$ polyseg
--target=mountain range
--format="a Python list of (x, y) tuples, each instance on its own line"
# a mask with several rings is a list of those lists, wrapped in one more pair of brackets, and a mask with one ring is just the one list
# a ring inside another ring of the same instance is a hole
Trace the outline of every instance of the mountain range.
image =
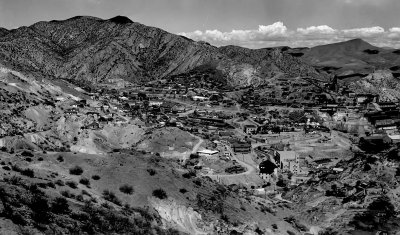
[(218, 48), (204, 42), (196, 42), (182, 36), (172, 34), (157, 28), (147, 26), (134, 22), (127, 18), (120, 16), (105, 20), (93, 17), (80, 16), (61, 21), (39, 22), (27, 27), (22, 27), (12, 30), (0, 29), (0, 63), (27, 71), (39, 72), (56, 78), (71, 79), (84, 79), (88, 81), (101, 83), (113, 81), (120, 79), (133, 82), (153, 80), (187, 72), (199, 66), (206, 64), (213, 64), (215, 68), (223, 72), (229, 84), (242, 86), (255, 85), (266, 82), (270, 78), (280, 74), (288, 74), (292, 76), (301, 74), (319, 76), (315, 69), (296, 58), (286, 53), (280, 48), (254, 50), (233, 46)]
[(183, 36), (172, 34), (160, 29), (131, 21), (128, 17), (118, 16), (107, 20), (86, 16), (78, 16), (65, 20), (59, 21), (39, 22), (27, 27), (22, 27), (11, 30), (0, 28), (0, 63), (5, 66), (25, 72), (37, 72), (52, 78), (72, 79), (98, 83), (111, 83), (119, 81), (126, 81), (135, 83), (161, 79), (174, 75), (184, 74), (205, 64), (212, 66), (223, 74), (228, 85), (239, 87), (256, 86), (268, 83), (270, 79), (281, 76), (307, 76), (324, 80), (328, 78), (329, 72), (339, 75), (357, 73), (367, 73), (372, 71), (376, 68), (396, 68), (400, 61), (399, 50), (378, 48), (360, 39), (309, 48), (293, 48), (285, 47), (254, 49), (250, 49), (234, 46), (215, 47), (205, 42), (197, 42)]

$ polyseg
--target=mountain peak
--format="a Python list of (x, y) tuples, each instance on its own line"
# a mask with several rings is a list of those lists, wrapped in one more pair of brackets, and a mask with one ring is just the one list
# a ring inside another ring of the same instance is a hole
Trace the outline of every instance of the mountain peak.
[(122, 24), (135, 23), (132, 20), (125, 16), (117, 16), (112, 18), (111, 18), (107, 21), (110, 21), (117, 24)]

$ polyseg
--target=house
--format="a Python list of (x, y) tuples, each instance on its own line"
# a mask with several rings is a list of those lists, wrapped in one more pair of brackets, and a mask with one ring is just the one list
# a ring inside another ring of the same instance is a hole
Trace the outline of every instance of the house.
[(209, 99), (207, 97), (199, 96), (192, 96), (192, 99), (195, 101), (206, 101)]
[(255, 134), (257, 130), (257, 126), (256, 125), (248, 124), (246, 125), (244, 125), (244, 132), (247, 134)]
[(65, 112), (65, 113), (70, 115), (77, 114), (78, 113), (78, 109), (76, 108), (70, 108), (71, 109), (67, 109)]
[(234, 152), (241, 153), (250, 153), (251, 151), (251, 143), (249, 142), (241, 141), (237, 141), (233, 143), (232, 144), (232, 148)]
[(159, 100), (150, 100), (149, 102), (149, 106), (161, 106), (163, 103), (163, 101)]
[(275, 157), (275, 161), (279, 166), (282, 171), (289, 171), (295, 174), (301, 173), (300, 172), (301, 170), (299, 166), (299, 158), (298, 154), (294, 151), (277, 151), (277, 153)]
[(205, 157), (206, 159), (211, 160), (211, 159), (215, 160), (219, 157), (218, 156), (219, 151), (215, 150), (213, 150), (203, 149), (205, 150), (201, 150), (197, 151), (197, 154), (202, 157)]

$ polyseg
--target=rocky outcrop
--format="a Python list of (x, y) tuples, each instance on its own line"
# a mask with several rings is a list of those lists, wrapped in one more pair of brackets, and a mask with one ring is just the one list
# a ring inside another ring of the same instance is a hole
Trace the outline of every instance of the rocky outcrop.
[(150, 198), (149, 200), (154, 208), (158, 213), (163, 220), (169, 225), (183, 232), (190, 234), (198, 235), (203, 234), (213, 234), (214, 229), (212, 225), (205, 225), (202, 221), (201, 215), (190, 207), (188, 207), (178, 204), (175, 200), (171, 199), (166, 200), (162, 200), (155, 198)]

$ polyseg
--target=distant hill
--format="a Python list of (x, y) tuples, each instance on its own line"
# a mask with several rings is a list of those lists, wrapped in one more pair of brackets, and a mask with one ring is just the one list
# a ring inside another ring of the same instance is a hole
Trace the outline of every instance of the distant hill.
[(339, 75), (346, 75), (354, 73), (358, 73), (367, 74), (371, 72), (375, 69), (385, 69), (400, 64), (400, 55), (393, 49), (380, 48), (372, 45), (361, 39), (354, 39), (348, 41), (314, 47), (309, 49), (304, 49), (300, 50), (305, 54), (301, 58), (306, 62), (323, 70), (333, 72)]
[[(38, 72), (58, 78), (84, 80), (99, 83), (115, 82), (119, 80), (136, 82), (154, 80), (188, 72), (204, 64), (215, 64), (217, 69), (225, 76), (227, 82), (233, 86), (246, 86), (267, 83), (269, 78), (279, 73), (291, 75), (301, 73), (317, 73), (313, 68), (278, 48), (270, 49), (251, 50), (238, 47), (230, 47), (218, 48), (204, 42), (197, 42), (182, 36), (172, 34), (160, 29), (143, 25), (133, 21), (126, 17), (118, 16), (107, 20), (86, 16), (78, 16), (66, 20), (45, 22), (39, 22), (27, 27), (22, 27), (9, 31), (0, 29), (0, 63), (25, 72), (33, 71)], [(296, 67), (286, 66), (290, 64), (296, 64)], [(243, 61), (244, 55), (247, 59)]]

